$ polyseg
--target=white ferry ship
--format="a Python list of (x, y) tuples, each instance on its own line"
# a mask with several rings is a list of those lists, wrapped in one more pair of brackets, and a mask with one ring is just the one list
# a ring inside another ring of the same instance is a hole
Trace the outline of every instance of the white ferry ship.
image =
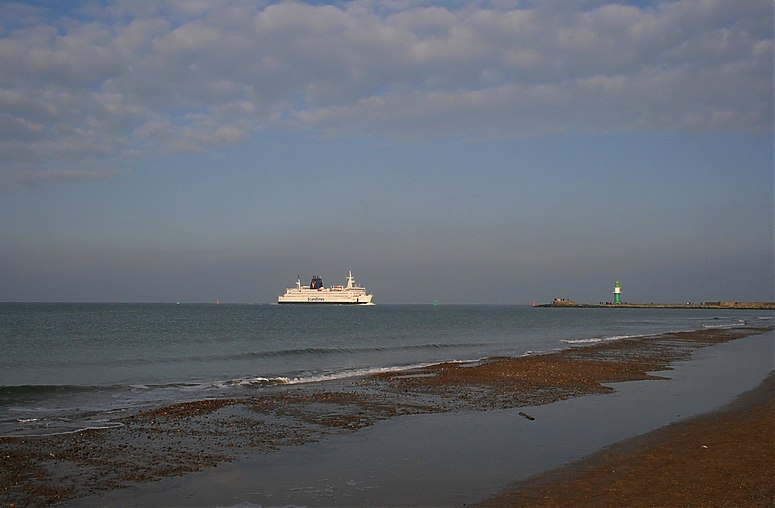
[(278, 297), (278, 304), (340, 304), (373, 305), (372, 300), (372, 294), (368, 294), (365, 288), (356, 285), (350, 270), (347, 280), (347, 285), (343, 286), (339, 285), (328, 288), (324, 287), (322, 278), (318, 276), (314, 275), (309, 286), (302, 286), (299, 278), (297, 278), (296, 287), (286, 288), (286, 293)]

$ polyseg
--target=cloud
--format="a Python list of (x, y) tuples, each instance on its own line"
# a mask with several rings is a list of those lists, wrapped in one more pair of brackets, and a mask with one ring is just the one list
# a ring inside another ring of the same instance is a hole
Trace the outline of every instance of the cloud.
[(773, 129), (773, 4), (768, 0), (675, 0), (639, 7), (610, 2), (446, 3), (361, 0), (331, 6), (290, 1), (264, 4), (236, 0), (220, 2), (114, 2), (103, 5), (87, 3), (66, 13), (7, 2), (0, 9), (0, 180), (11, 182), (38, 170), (40, 180), (64, 170), (76, 176), (85, 164), (120, 166), (125, 155), (199, 151), (244, 141), (258, 129), (308, 129), (327, 135), (349, 136), (367, 132), (393, 138), (431, 138), (446, 136), (469, 138), (527, 136), (572, 132), (605, 133), (628, 131), (705, 132), (726, 131), (760, 133)]

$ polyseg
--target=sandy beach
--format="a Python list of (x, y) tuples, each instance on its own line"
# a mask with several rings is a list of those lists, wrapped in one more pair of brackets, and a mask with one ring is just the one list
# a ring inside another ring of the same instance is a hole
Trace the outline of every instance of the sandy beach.
[[(308, 445), (352, 434), (398, 416), (497, 411), (520, 408), (526, 422), (533, 417), (528, 409), (586, 395), (614, 393), (613, 383), (661, 378), (658, 374), (703, 348), (766, 332), (769, 328), (736, 328), (674, 333), (658, 337), (614, 341), (572, 348), (548, 354), (509, 358), (492, 358), (473, 363), (445, 363), (424, 368), (311, 386), (276, 387), (251, 398), (196, 401), (142, 412), (117, 419), (120, 427), (53, 436), (1, 438), (2, 467), (0, 471), (0, 498), (5, 506), (50, 506), (74, 499), (85, 505), (101, 505), (100, 496), (110, 492), (112, 500), (162, 478), (179, 477), (198, 471), (215, 471), (219, 465)], [(563, 506), (589, 500), (589, 506), (600, 506), (602, 498), (618, 505), (684, 504), (685, 499), (700, 499), (688, 486), (704, 473), (696, 463), (676, 460), (687, 453), (655, 434), (606, 450), (591, 460), (520, 484), (501, 496), (487, 501), (485, 505)], [(680, 422), (659, 432), (693, 447), (691, 457), (709, 450), (726, 450), (726, 455), (714, 455), (718, 462), (725, 463), (741, 475), (710, 465), (708, 471), (724, 478), (724, 482), (712, 480), (729, 498), (726, 505), (753, 505), (763, 499), (772, 499), (772, 401), (770, 376), (770, 391), (763, 390), (713, 417)], [(669, 472), (667, 481), (685, 497), (667, 499), (648, 497), (665, 491), (654, 472), (653, 483), (641, 483), (646, 474), (638, 468), (645, 464), (659, 464), (656, 470)], [(607, 486), (583, 491), (573, 486), (597, 481)], [(581, 498), (547, 498), (546, 488), (558, 496), (581, 492)], [(609, 465), (622, 473), (614, 479), (606, 472)], [(731, 432), (731, 428), (752, 429), (757, 425), (760, 432)], [(733, 460), (753, 453), (764, 460)], [(632, 498), (616, 497), (622, 492), (635, 492)], [(633, 485), (643, 485), (644, 492), (633, 491)], [(568, 486), (564, 491), (556, 487), (556, 481)]]
[(775, 501), (775, 374), (771, 373), (757, 388), (739, 395), (733, 402), (714, 412), (673, 424), (611, 446), (568, 466), (519, 482), (500, 495), (478, 504), (481, 508), (510, 507), (621, 507), (671, 506), (698, 507), (771, 507)]

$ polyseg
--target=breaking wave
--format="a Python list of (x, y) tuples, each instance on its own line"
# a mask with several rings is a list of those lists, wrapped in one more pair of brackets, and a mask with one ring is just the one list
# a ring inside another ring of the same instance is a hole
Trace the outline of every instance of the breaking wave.
[(604, 342), (636, 338), (642, 338), (651, 336), (653, 335), (616, 335), (618, 336), (595, 337), (591, 338), (577, 339), (563, 339), (562, 342), (569, 344), (588, 344)]

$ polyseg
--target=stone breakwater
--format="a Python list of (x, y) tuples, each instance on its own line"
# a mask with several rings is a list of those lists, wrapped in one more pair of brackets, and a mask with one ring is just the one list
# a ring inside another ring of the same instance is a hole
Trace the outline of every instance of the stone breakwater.
[(408, 371), (392, 372), (337, 382), (266, 388), (259, 395), (243, 398), (212, 399), (177, 404), (115, 418), (118, 427), (49, 436), (0, 438), (0, 504), (20, 506), (46, 506), (112, 489), (127, 488), (164, 477), (182, 475), (259, 453), (270, 453), (282, 447), (304, 445), (336, 434), (349, 433), (395, 416), (469, 410), (479, 411), (540, 405), (587, 394), (612, 392), (604, 383), (658, 378), (650, 372), (668, 369), (671, 363), (686, 359), (699, 348), (772, 330), (768, 328), (743, 327), (731, 329), (712, 329), (665, 334), (659, 337), (629, 339), (574, 347), (547, 354), (518, 357), (496, 357), (472, 363), (443, 363)]
[(535, 307), (557, 307), (580, 308), (641, 308), (664, 309), (735, 309), (758, 310), (775, 310), (775, 302), (726, 302), (722, 301), (693, 303), (631, 303), (625, 302), (616, 304), (612, 303), (589, 304), (581, 303), (577, 303), (571, 300), (564, 299), (547, 304), (540, 304)]

